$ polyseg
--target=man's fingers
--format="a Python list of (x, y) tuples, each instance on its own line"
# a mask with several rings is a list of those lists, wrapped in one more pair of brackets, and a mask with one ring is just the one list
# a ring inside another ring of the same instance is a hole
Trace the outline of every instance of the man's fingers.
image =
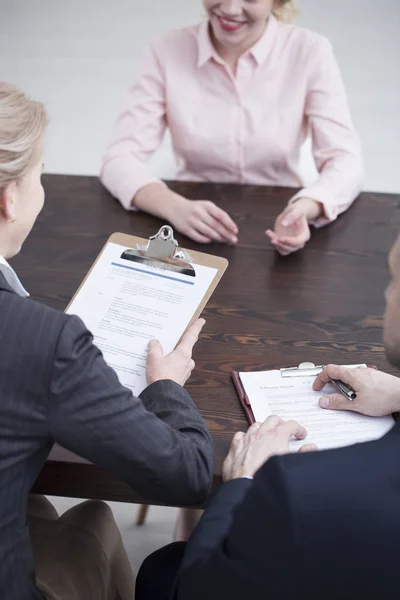
[(244, 438), (246, 434), (244, 432), (238, 431), (240, 432), (236, 432), (232, 440), (232, 443), (237, 444), (240, 440)]
[(262, 425), (261, 424), (262, 429), (272, 429), (283, 423), (283, 420), (277, 415), (271, 415), (266, 419)]
[(351, 401), (347, 399), (344, 395), (340, 394), (329, 394), (329, 396), (323, 396), (319, 401), (319, 406), (324, 409), (335, 410), (346, 410), (348, 411), (355, 410), (355, 401)]
[(202, 318), (196, 320), (193, 324), (186, 332), (182, 337), (180, 344), (177, 347), (177, 349), (191, 357), (193, 347), (197, 341), (201, 331), (206, 321)]
[(258, 422), (254, 422), (249, 428), (246, 435), (250, 435), (262, 427), (262, 423)]
[(319, 391), (328, 383), (333, 379), (338, 379), (350, 385), (353, 380), (354, 376), (351, 369), (331, 364), (326, 366), (323, 370), (317, 377), (314, 382), (313, 387), (314, 391)]
[(318, 447), (314, 444), (304, 444), (303, 447), (302, 445), (298, 451), (298, 453), (300, 453), (313, 452), (318, 451)]
[(293, 421), (288, 421), (283, 424), (282, 426), (285, 430), (288, 436), (288, 438), (293, 437), (294, 437), (299, 440), (305, 439), (307, 435), (307, 430), (301, 425), (295, 421), (291, 420)]
[[(272, 415), (267, 418), (261, 426), (261, 430), (272, 429), (279, 427), (284, 429), (287, 434), (288, 438), (295, 437), (300, 440), (303, 439), (307, 436), (307, 432), (305, 428), (294, 420), (285, 421), (277, 415)], [(254, 424), (252, 427), (256, 426), (258, 424)]]
[(246, 434), (240, 431), (236, 432), (232, 439), (230, 450), (230, 451), (226, 460), (228, 460), (232, 454), (232, 452), (237, 452), (246, 437)]

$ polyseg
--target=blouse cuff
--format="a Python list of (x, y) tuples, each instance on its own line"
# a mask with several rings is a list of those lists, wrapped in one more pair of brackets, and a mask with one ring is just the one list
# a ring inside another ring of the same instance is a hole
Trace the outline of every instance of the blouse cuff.
[(307, 198), (319, 202), (323, 208), (323, 215), (314, 220), (310, 221), (310, 224), (317, 228), (322, 227), (337, 219), (338, 213), (338, 208), (330, 196), (325, 187), (321, 186), (317, 183), (301, 190), (294, 196), (290, 199), (288, 204), (291, 205), (302, 198)]

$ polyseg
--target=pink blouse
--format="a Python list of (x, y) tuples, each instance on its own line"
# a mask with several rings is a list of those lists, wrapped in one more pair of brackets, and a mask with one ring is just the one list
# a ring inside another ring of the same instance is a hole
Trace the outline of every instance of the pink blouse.
[(310, 130), (314, 157), (319, 173), (318, 179), (293, 197), (291, 202), (303, 196), (323, 203), (325, 214), (317, 223), (321, 225), (336, 218), (338, 214), (346, 210), (359, 193), (362, 185), (363, 167), (359, 140), (351, 121), (344, 85), (329, 41), (320, 35), (292, 25), (284, 24), (271, 17), (263, 37), (239, 60), (235, 78), (216, 52), (210, 40), (207, 20), (198, 25), (167, 33), (151, 44), (138, 82), (128, 90), (123, 110), (116, 123), (109, 146), (103, 158), (101, 180), (108, 190), (128, 209), (138, 190), (150, 183), (159, 182), (146, 163), (150, 156), (159, 147), (167, 127), (170, 129), (177, 166), (176, 178), (181, 180), (303, 187), (299, 171), (300, 149)]

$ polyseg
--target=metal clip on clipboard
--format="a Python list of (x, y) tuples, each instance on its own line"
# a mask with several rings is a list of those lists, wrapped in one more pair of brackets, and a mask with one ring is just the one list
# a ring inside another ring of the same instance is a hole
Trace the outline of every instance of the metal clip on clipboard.
[(164, 225), (160, 229), (156, 235), (150, 237), (147, 245), (142, 246), (138, 243), (136, 249), (130, 249), (123, 252), (120, 259), (129, 260), (141, 264), (146, 264), (153, 267), (178, 273), (194, 277), (196, 276), (194, 268), (191, 264), (192, 260), (189, 254), (185, 251), (178, 247), (178, 243), (175, 239), (173, 230), (170, 226)]
[(305, 377), (316, 376), (323, 370), (324, 366), (317, 366), (310, 362), (304, 362), (297, 367), (281, 368), (280, 370), (282, 378), (301, 377)]

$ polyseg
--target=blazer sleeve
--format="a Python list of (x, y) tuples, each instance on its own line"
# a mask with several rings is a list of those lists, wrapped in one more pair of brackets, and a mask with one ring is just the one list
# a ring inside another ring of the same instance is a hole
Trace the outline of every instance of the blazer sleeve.
[[(283, 474), (277, 461), (274, 457), (259, 471), (253, 482), (241, 482), (247, 488), (239, 503), (230, 503), (228, 488), (217, 499), (206, 511), (204, 520), (200, 524), (201, 535), (196, 532), (188, 543), (187, 550), (176, 583), (175, 600), (219, 600), (223, 598), (275, 598), (298, 597), (299, 589), (298, 571), (301, 567), (294, 541), (292, 511), (289, 503)], [(223, 536), (216, 536), (214, 530), (219, 518), (230, 524), (228, 531), (221, 531)], [(213, 545), (207, 545), (204, 541), (209, 536), (213, 541)], [(223, 500), (228, 516), (222, 517), (224, 511)]]
[(199, 523), (189, 541), (181, 567), (181, 572), (183, 572), (192, 565), (201, 562), (206, 561), (217, 549), (228, 535), (233, 522), (235, 509), (241, 504), (253, 483), (253, 481), (245, 478), (241, 478), (228, 482), (221, 486), (204, 513)]
[(61, 333), (55, 354), (48, 399), (48, 419), (50, 436), (61, 445), (116, 474), (132, 486), (137, 492), (150, 501), (174, 505), (195, 505), (204, 502), (210, 492), (213, 470), (213, 450), (209, 432), (194, 403), (184, 388), (169, 380), (157, 382), (145, 389), (140, 398), (133, 397), (131, 391), (121, 385), (115, 372), (106, 363), (101, 353), (92, 342), (92, 337), (79, 318), (72, 316), (67, 318)]
[(143, 62), (141, 74), (138, 81), (127, 91), (122, 111), (113, 129), (109, 145), (103, 158), (100, 177), (103, 184), (121, 203), (126, 210), (135, 210), (132, 201), (138, 191), (145, 186), (152, 183), (158, 183), (164, 185), (152, 172), (147, 162), (151, 156), (159, 147), (163, 139), (167, 125), (166, 120), (166, 97), (164, 75), (159, 59), (156, 47), (156, 41), (149, 48)]
[(292, 203), (303, 196), (321, 202), (324, 208), (324, 215), (313, 224), (320, 227), (336, 219), (339, 214), (347, 210), (362, 189), (364, 171), (360, 140), (353, 126), (343, 80), (330, 41), (320, 36), (312, 49), (308, 64), (308, 89), (305, 107), (305, 112), (311, 131), (313, 155), (319, 174), (317, 181), (300, 191), (291, 201)]

